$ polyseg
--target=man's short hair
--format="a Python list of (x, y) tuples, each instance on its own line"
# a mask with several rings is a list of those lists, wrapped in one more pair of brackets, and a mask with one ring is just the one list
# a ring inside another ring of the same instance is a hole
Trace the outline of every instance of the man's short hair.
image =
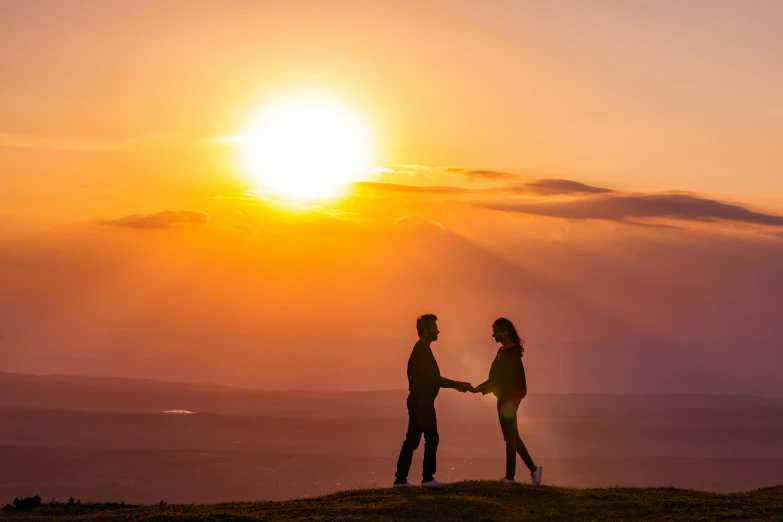
[(421, 335), (425, 331), (431, 327), (438, 319), (436, 315), (432, 314), (424, 314), (417, 318), (416, 326), (418, 334)]

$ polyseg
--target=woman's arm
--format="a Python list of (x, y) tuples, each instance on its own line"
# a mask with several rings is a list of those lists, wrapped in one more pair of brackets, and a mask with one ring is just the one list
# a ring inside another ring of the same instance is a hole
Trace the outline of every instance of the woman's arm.
[(523, 363), (520, 357), (518, 364), (518, 370), (521, 381), (521, 398), (525, 397), (527, 393), (527, 389), (525, 372)]
[(489, 380), (486, 381), (476, 386), (476, 389), (484, 395), (488, 394), (493, 392), (494, 388), (494, 387), (493, 383)]

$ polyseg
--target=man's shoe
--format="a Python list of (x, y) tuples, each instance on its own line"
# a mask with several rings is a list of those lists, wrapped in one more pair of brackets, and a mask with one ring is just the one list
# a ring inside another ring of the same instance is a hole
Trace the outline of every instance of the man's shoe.
[(422, 481), (421, 485), (424, 487), (440, 487), (444, 485), (445, 484), (441, 482), (434, 478), (430, 481)]
[(515, 483), (517, 482), (513, 479), (509, 479), (505, 477), (503, 477), (499, 479), (499, 482), (503, 483), (507, 483), (512, 484), (510, 483)]
[(413, 487), (413, 484), (412, 484), (406, 480), (405, 482), (399, 482), (397, 479), (393, 484), (393, 488), (408, 488)]
[(531, 479), (534, 485), (540, 485), (542, 477), (542, 473), (543, 469), (542, 466), (537, 466), (535, 470), (536, 471), (531, 472)]

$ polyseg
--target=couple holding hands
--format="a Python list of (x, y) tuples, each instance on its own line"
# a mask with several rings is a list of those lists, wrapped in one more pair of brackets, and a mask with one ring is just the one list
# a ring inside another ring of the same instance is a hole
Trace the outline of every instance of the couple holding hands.
[(422, 435), (425, 439), (422, 482), (421, 486), (436, 487), (444, 484), (434, 478), (436, 470), (436, 456), (439, 439), (434, 402), (441, 388), (453, 388), (460, 392), (493, 393), (497, 398), (497, 411), (506, 447), (506, 474), (500, 481), (510, 483), (514, 482), (517, 452), (530, 471), (532, 482), (537, 485), (541, 483), (542, 467), (535, 465), (518, 433), (516, 413), (520, 403), (527, 393), (526, 381), (522, 359), (523, 345), (511, 320), (504, 318), (497, 319), (492, 326), (494, 339), (502, 345), (492, 363), (487, 381), (475, 387), (466, 382), (455, 381), (442, 377), (430, 344), (438, 339), (437, 316), (430, 314), (420, 316), (417, 320), (418, 341), (415, 345), (408, 362), (407, 372), (410, 392), (407, 401), (409, 420), (406, 436), (398, 459), (396, 477), (393, 486), (397, 488), (412, 487), (407, 479), (414, 451), (418, 448)]

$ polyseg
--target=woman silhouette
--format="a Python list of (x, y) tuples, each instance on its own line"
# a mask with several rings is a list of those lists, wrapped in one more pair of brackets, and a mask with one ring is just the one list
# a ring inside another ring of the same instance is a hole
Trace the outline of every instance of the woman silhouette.
[(521, 401), (526, 395), (527, 391), (525, 375), (522, 359), (523, 348), (521, 340), (512, 322), (505, 318), (499, 318), (493, 324), (493, 338), (502, 345), (492, 363), (487, 381), (477, 386), (476, 390), (484, 394), (493, 393), (497, 398), (497, 411), (506, 447), (506, 475), (499, 481), (509, 483), (514, 481), (516, 465), (516, 454), (518, 453), (530, 471), (532, 482), (537, 485), (541, 482), (542, 466), (536, 466), (519, 435), (517, 423), (517, 411)]

